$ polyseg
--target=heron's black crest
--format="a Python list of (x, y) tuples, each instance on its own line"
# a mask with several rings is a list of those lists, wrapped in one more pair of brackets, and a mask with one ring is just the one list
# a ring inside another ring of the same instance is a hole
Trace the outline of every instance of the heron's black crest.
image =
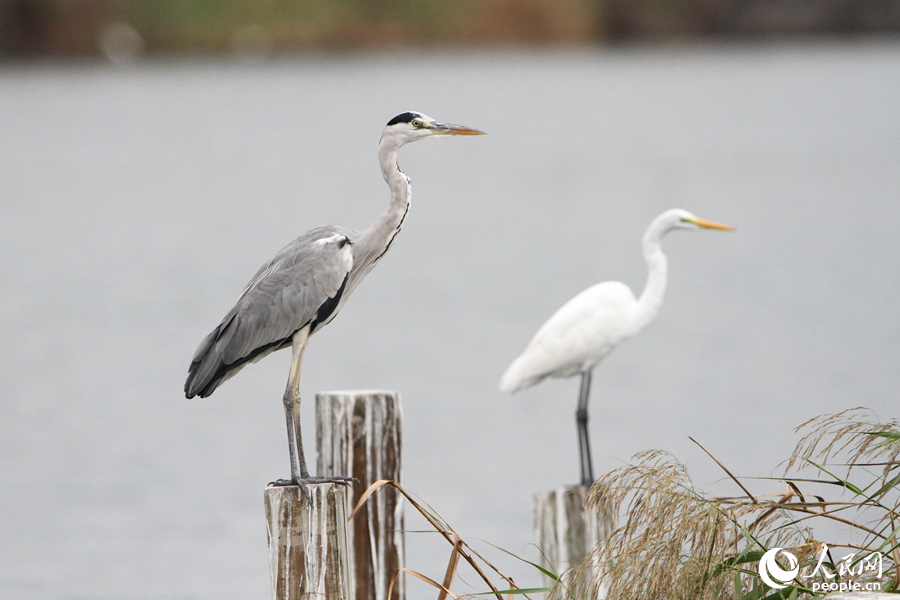
[(420, 114), (413, 112), (405, 112), (395, 117), (388, 122), (387, 125), (388, 126), (394, 125), (400, 123), (408, 123), (416, 119), (421, 118)]

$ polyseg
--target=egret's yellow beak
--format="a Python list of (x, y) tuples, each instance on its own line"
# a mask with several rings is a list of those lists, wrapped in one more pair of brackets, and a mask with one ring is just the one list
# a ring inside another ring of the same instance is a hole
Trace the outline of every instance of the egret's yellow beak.
[(692, 219), (686, 219), (686, 220), (695, 224), (700, 227), (713, 229), (726, 230), (734, 230), (734, 228), (730, 226), (698, 218), (694, 218)]

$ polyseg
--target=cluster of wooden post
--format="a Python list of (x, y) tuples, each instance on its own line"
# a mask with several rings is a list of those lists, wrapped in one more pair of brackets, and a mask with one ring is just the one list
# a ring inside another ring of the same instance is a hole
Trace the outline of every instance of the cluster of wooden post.
[[(351, 523), (346, 520), (362, 494), (374, 482), (384, 479), (400, 481), (402, 413), (397, 393), (376, 391), (319, 393), (316, 397), (317, 471), (319, 476), (353, 477), (356, 481), (352, 487), (329, 483), (309, 485), (311, 504), (296, 486), (268, 486), (264, 492), (269, 543), (271, 587), (274, 600), (405, 600), (405, 585), (395, 585), (392, 599), (387, 597), (392, 575), (404, 566), (403, 509), (401, 495), (391, 488), (385, 488), (370, 498)], [(535, 540), (551, 570), (560, 573), (581, 563), (597, 543), (609, 536), (611, 519), (583, 510), (589, 487), (579, 485), (534, 495)], [(545, 586), (550, 587), (554, 583), (545, 577)]]
[[(352, 477), (357, 480), (352, 487), (327, 483), (309, 485), (312, 501), (311, 506), (297, 486), (270, 486), (264, 491), (269, 543), (271, 587), (274, 600), (386, 600), (391, 577), (404, 563), (402, 498), (392, 489), (386, 489), (370, 499), (350, 524), (347, 519), (353, 507), (370, 484), (381, 479), (400, 481), (402, 413), (398, 395), (391, 392), (331, 392), (316, 396), (318, 475)], [(395, 585), (392, 600), (403, 600), (405, 593), (402, 585)]]

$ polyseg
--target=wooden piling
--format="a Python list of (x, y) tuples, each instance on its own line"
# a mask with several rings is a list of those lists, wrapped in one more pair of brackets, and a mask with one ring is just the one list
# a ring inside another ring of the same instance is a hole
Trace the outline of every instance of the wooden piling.
[[(584, 485), (564, 487), (534, 495), (534, 533), (536, 543), (544, 555), (545, 566), (559, 575), (569, 568), (577, 566), (583, 561), (599, 542), (607, 538), (612, 529), (612, 519), (607, 515), (600, 515), (593, 511), (585, 511), (584, 503), (590, 488)], [(545, 587), (552, 587), (553, 581), (548, 577), (543, 575)]]
[(312, 500), (310, 504), (297, 486), (270, 486), (265, 489), (265, 503), (270, 563), (270, 578), (273, 600), (354, 600), (351, 577), (352, 561), (348, 536), (347, 520), (350, 510), (349, 503), (350, 491), (347, 486), (325, 483), (308, 485)]
[[(387, 391), (320, 392), (316, 397), (318, 461), (317, 468), (318, 475), (352, 477), (358, 480), (353, 487), (352, 506), (356, 505), (363, 492), (374, 482), (383, 479), (401, 482), (401, 448), (402, 412), (399, 394)], [(392, 488), (385, 488), (369, 499), (349, 526), (349, 540), (354, 553), (354, 587), (357, 600), (405, 600), (405, 580), (402, 573), (394, 587), (393, 598), (387, 598), (392, 575), (404, 565), (404, 526), (402, 496)]]

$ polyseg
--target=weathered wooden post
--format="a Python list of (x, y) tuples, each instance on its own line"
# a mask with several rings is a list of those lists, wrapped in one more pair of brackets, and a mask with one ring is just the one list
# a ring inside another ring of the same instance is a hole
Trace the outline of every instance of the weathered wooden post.
[(327, 483), (309, 485), (312, 506), (297, 486), (270, 486), (265, 489), (265, 503), (270, 560), (270, 577), (273, 600), (354, 600), (351, 579), (352, 560), (347, 531), (350, 491), (348, 486)]
[[(401, 482), (401, 447), (402, 411), (398, 393), (385, 391), (320, 392), (316, 397), (318, 458), (316, 471), (323, 476), (355, 477), (352, 499), (353, 507), (371, 483), (383, 479)], [(392, 488), (386, 488), (370, 498), (349, 526), (349, 540), (354, 556), (354, 583), (356, 600), (405, 600), (405, 586), (402, 574), (391, 599), (387, 598), (391, 576), (404, 565), (404, 526), (402, 496)]]
[[(562, 487), (549, 492), (534, 494), (534, 522), (535, 540), (551, 570), (558, 574), (581, 563), (599, 542), (607, 538), (612, 531), (612, 519), (607, 515), (599, 515), (593, 511), (585, 511), (584, 503), (590, 488), (584, 485)], [(544, 575), (544, 586), (549, 587), (553, 586), (553, 581)]]

